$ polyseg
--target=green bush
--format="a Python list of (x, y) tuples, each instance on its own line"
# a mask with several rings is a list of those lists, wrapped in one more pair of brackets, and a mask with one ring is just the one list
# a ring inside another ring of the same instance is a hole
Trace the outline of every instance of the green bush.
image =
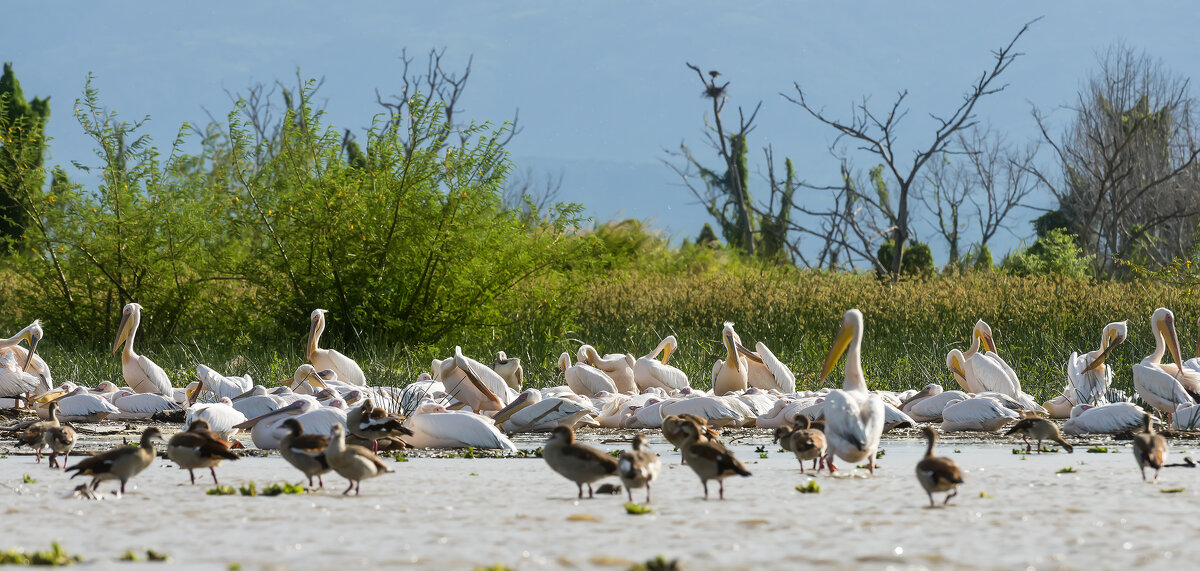
[[(904, 249), (904, 256), (901, 262), (901, 275), (919, 277), (930, 276), (936, 272), (930, 247), (926, 243), (916, 242), (910, 242)], [(891, 268), (894, 261), (894, 242), (889, 240), (882, 243), (877, 251), (877, 258), (885, 268)]]
[(1074, 278), (1084, 278), (1090, 274), (1090, 264), (1095, 255), (1084, 255), (1076, 242), (1074, 235), (1061, 228), (1055, 228), (1050, 230), (1043, 236), (1038, 238), (1034, 244), (1022, 250), (1013, 252), (1003, 260), (1002, 269), (1013, 274), (1023, 276), (1048, 275), (1059, 275)]

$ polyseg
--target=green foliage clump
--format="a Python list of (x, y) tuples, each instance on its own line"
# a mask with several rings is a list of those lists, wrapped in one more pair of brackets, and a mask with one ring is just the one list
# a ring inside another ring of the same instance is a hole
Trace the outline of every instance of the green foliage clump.
[(1074, 236), (1063, 229), (1055, 228), (1050, 230), (1043, 236), (1038, 238), (1034, 244), (1023, 250), (1012, 253), (1002, 262), (1002, 269), (1013, 274), (1022, 276), (1055, 275), (1079, 279), (1087, 277), (1090, 273), (1090, 264), (1095, 255), (1085, 255), (1078, 245)]
[[(922, 277), (927, 277), (933, 274), (935, 270), (931, 249), (927, 244), (919, 242), (909, 242), (904, 249), (904, 256), (901, 262), (901, 274), (905, 276)], [(882, 243), (877, 251), (877, 258), (884, 268), (891, 268), (894, 262), (894, 255), (895, 247), (893, 241), (889, 240)]]
[(49, 117), (49, 98), (35, 98), (31, 101), (27, 101), (10, 63), (5, 61), (0, 79), (0, 241), (8, 245), (15, 245), (24, 233), (29, 222), (29, 216), (20, 205), (21, 198), (32, 189), (40, 187), (45, 179), (41, 168), (45, 153), (45, 127)]
[(49, 550), (43, 551), (26, 552), (22, 550), (12, 549), (5, 551), (0, 551), (0, 565), (49, 566), (63, 566), (72, 565), (83, 561), (83, 557), (78, 555), (70, 555), (56, 542), (52, 542)]

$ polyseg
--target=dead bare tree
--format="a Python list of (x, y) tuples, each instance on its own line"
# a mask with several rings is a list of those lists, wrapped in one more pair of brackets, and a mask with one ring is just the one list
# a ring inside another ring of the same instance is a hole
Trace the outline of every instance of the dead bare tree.
[[(910, 204), (911, 195), (928, 161), (946, 151), (956, 134), (975, 125), (975, 107), (982, 98), (1003, 91), (1005, 85), (996, 85), (997, 79), (1021, 53), (1013, 51), (1017, 42), (1028, 30), (1035, 20), (1024, 25), (1005, 47), (993, 51), (994, 65), (983, 72), (964, 96), (962, 103), (947, 116), (930, 115), (938, 124), (930, 142), (917, 148), (911, 161), (906, 163), (897, 153), (902, 148), (898, 142), (899, 126), (909, 111), (903, 107), (908, 91), (902, 91), (882, 116), (868, 105), (869, 99), (864, 97), (854, 108), (850, 120), (844, 121), (832, 118), (811, 105), (806, 94), (799, 84), (794, 84), (795, 95), (782, 94), (786, 99), (799, 106), (813, 118), (837, 131), (836, 147), (845, 137), (857, 145), (857, 149), (870, 153), (880, 160), (887, 177), (895, 186), (895, 195), (889, 190), (874, 193), (879, 200), (872, 200), (870, 194), (855, 191), (855, 199), (862, 199), (878, 210), (877, 214), (887, 219), (895, 254), (887, 271), (895, 281), (899, 278), (904, 248), (913, 233)], [(872, 261), (878, 267), (878, 260)]]
[(532, 167), (526, 167), (522, 172), (511, 175), (503, 193), (502, 200), (505, 209), (520, 212), (522, 219), (527, 221), (543, 217), (547, 214), (549, 208), (558, 201), (562, 187), (564, 176), (561, 171), (556, 175), (549, 173), (544, 173), (544, 177), (539, 179)]
[(1035, 107), (1033, 113), (1045, 142), (1052, 149), (1056, 164), (1047, 169), (1026, 168), (1058, 201), (1061, 214), (1086, 251), (1096, 256), (1094, 270), (1098, 275), (1115, 276), (1122, 270), (1116, 259), (1132, 260), (1156, 268), (1192, 251), (1200, 208), (1196, 193), (1200, 185), (1200, 141), (1197, 136), (1196, 108), (1188, 80), (1167, 70), (1160, 61), (1119, 43), (1098, 55), (1099, 65), (1068, 108), (1074, 118), (1058, 137), (1051, 134), (1049, 118)]
[(706, 167), (692, 153), (685, 143), (681, 143), (679, 152), (668, 151), (669, 156), (683, 158), (683, 165), (678, 165), (666, 159), (664, 163), (681, 177), (685, 185), (718, 223), (727, 242), (731, 246), (742, 249), (750, 256), (754, 256), (756, 251), (755, 237), (756, 221), (752, 215), (752, 206), (747, 186), (746, 158), (747, 154), (746, 137), (754, 128), (753, 124), (761, 105), (761, 100), (747, 117), (743, 109), (738, 107), (738, 129), (727, 133), (722, 115), (727, 98), (728, 81), (718, 85), (719, 72), (710, 71), (707, 78), (698, 66), (686, 62), (687, 67), (695, 71), (704, 88), (703, 95), (712, 102), (712, 125), (706, 120), (706, 137), (710, 147), (717, 152), (725, 169), (723, 173)]
[[(467, 63), (461, 72), (443, 66), (446, 48), (430, 50), (426, 58), (425, 70), (421, 72), (412, 69), (415, 58), (407, 54), (407, 49), (402, 50), (400, 58), (402, 66), (399, 93), (385, 97), (376, 88), (376, 102), (388, 111), (390, 123), (395, 127), (400, 127), (408, 117), (407, 109), (412, 103), (412, 97), (418, 93), (441, 106), (443, 114), (443, 127), (436, 136), (435, 148), (439, 148), (451, 134), (458, 133), (465, 138), (454, 118), (462, 111), (460, 101), (472, 71), (473, 55), (469, 57)], [(501, 145), (506, 145), (519, 131), (519, 107), (515, 112), (508, 132)]]
[(964, 211), (963, 207), (972, 193), (972, 181), (966, 165), (959, 161), (953, 160), (949, 154), (944, 155), (930, 162), (924, 180), (924, 189), (919, 194), (921, 200), (936, 218), (938, 232), (946, 243), (948, 248), (948, 266), (956, 266), (959, 262), (962, 234), (970, 213)]
[(1025, 206), (1026, 200), (1037, 189), (1038, 181), (1030, 172), (1040, 146), (1035, 142), (1020, 147), (1008, 142), (1004, 135), (987, 127), (974, 129), (960, 137), (959, 144), (973, 174), (973, 184), (977, 191), (971, 193), (970, 199), (975, 208), (980, 234), (978, 245), (985, 246), (1001, 230), (1009, 227), (1005, 222), (1016, 209)]

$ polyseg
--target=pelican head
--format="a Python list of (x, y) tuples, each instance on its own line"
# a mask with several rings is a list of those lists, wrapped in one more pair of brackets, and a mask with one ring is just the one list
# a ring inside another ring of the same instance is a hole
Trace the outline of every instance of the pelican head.
[(858, 309), (850, 309), (844, 314), (841, 327), (825, 359), (821, 370), (820, 379), (823, 381), (843, 354), (847, 350), (856, 334), (860, 334), (863, 326), (863, 315)]
[[(941, 385), (934, 383), (928, 384), (920, 391), (904, 401), (901, 405), (901, 409), (910, 404), (925, 398), (934, 396), (943, 392)], [(947, 365), (950, 368), (950, 360), (948, 354)]]
[(576, 354), (576, 360), (581, 363), (591, 365), (593, 364), (590, 358), (588, 351), (595, 353), (595, 349), (591, 345), (584, 344), (579, 347)]
[(136, 330), (140, 322), (140, 316), (142, 308), (140, 304), (131, 302), (125, 305), (122, 311), (122, 317), (119, 325), (117, 337), (112, 348), (112, 354), (115, 354), (120, 346), (127, 340), (133, 330)]
[(42, 338), (44, 334), (43, 330), (40, 324), (40, 320), (35, 320), (32, 324), (26, 327), (21, 333), (21, 339), (25, 340), (29, 342), (30, 348), (25, 360), (21, 367), (23, 370), (27, 368), (35, 353), (37, 345)]
[(299, 366), (291, 379), (284, 379), (281, 384), (289, 385), (294, 387), (300, 385), (303, 381), (308, 380), (313, 381), (314, 386), (320, 388), (326, 388), (325, 383), (313, 365), (306, 363)]
[(557, 367), (559, 371), (565, 371), (572, 366), (569, 352), (564, 352), (561, 353), (557, 363)]
[(1180, 347), (1174, 324), (1174, 317), (1172, 312), (1168, 309), (1159, 307), (1153, 314), (1151, 320), (1151, 324), (1153, 333), (1165, 341), (1168, 350), (1170, 351), (1175, 363), (1180, 364), (1182, 363)]
[(977, 321), (972, 334), (978, 337), (986, 351), (996, 352), (996, 348), (993, 337), (992, 331), (989, 325), (981, 319)]
[(1083, 371), (1086, 372), (1096, 368), (1103, 364), (1105, 360), (1116, 346), (1120, 344), (1126, 339), (1127, 333), (1127, 321), (1109, 323), (1102, 329), (1101, 352)]
[(962, 352), (958, 349), (953, 349), (948, 352), (946, 359), (946, 366), (956, 377), (956, 379), (965, 379), (965, 372), (963, 366), (964, 357)]
[(506, 421), (519, 411), (541, 400), (541, 393), (535, 389), (527, 389), (509, 404), (496, 413), (492, 420), (497, 426)]

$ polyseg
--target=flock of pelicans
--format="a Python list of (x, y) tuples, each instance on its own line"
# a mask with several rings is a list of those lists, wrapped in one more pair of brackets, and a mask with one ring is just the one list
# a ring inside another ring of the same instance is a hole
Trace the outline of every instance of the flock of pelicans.
[[(186, 428), (166, 441), (166, 455), (195, 478), (193, 470), (208, 468), (216, 482), (215, 466), (238, 458), (236, 434), (247, 430), (255, 447), (277, 451), (311, 481), (333, 470), (349, 480), (356, 494), (360, 481), (392, 471), (377, 456), (379, 450), (399, 447), (517, 449), (506, 433), (551, 432), (542, 452), (550, 467), (582, 488), (604, 477), (619, 476), (627, 489), (644, 487), (650, 501), (650, 485), (660, 470), (658, 457), (645, 449), (645, 435), (634, 437), (633, 449), (616, 458), (575, 441), (576, 427), (659, 428), (701, 479), (707, 499), (709, 480), (718, 480), (721, 499), (725, 477), (751, 474), (718, 439), (718, 430), (729, 427), (773, 428), (776, 440), (802, 463), (812, 459), (814, 469), (838, 470), (835, 461), (866, 462), (872, 475), (881, 434), (896, 427), (941, 422), (941, 431), (997, 431), (1016, 421), (1007, 433), (1070, 447), (1061, 434), (1134, 432), (1134, 451), (1145, 480), (1145, 467), (1161, 468), (1166, 456), (1165, 440), (1153, 430), (1151, 415), (1111, 386), (1114, 372), (1106, 360), (1128, 334), (1125, 321), (1104, 326), (1097, 350), (1070, 355), (1066, 386), (1059, 396), (1040, 404), (1022, 390), (1017, 374), (998, 354), (990, 326), (980, 320), (973, 329), (968, 350), (951, 349), (945, 363), (961, 390), (945, 390), (937, 384), (902, 392), (868, 390), (861, 364), (863, 314), (849, 309), (820, 371), (822, 381), (845, 354), (843, 388), (797, 392), (793, 373), (760, 341), (752, 351), (743, 345), (731, 322), (721, 332), (727, 356), (713, 365), (710, 392), (692, 388), (686, 374), (668, 363), (678, 344), (671, 335), (640, 359), (624, 353), (602, 355), (589, 344), (558, 358), (566, 385), (524, 391), (521, 361), (500, 352), (490, 366), (463, 355), (460, 347), (406, 387), (371, 387), (356, 361), (336, 351), (319, 347), (326, 311), (318, 308), (310, 316), (306, 362), (275, 387), (258, 385), (248, 376), (227, 376), (198, 363), (195, 382), (175, 389), (161, 367), (133, 350), (143, 307), (132, 302), (124, 307), (113, 351), (120, 349), (125, 388), (107, 381), (94, 388), (54, 383), (48, 364), (35, 352), (44, 332), (37, 321), (10, 338), (0, 340), (0, 407), (33, 407), (43, 420), (10, 427), (20, 442), (36, 449), (39, 463), (43, 449), (50, 449), (50, 466), (66, 465), (76, 434), (67, 423), (179, 416)], [(1172, 428), (1184, 430), (1200, 426), (1200, 356), (1183, 362), (1171, 311), (1160, 307), (1150, 319), (1156, 350), (1132, 368), (1136, 396), (1165, 418)], [(92, 490), (103, 480), (119, 480), (121, 486), (152, 463), (161, 432), (147, 427), (138, 446), (121, 446), (77, 462), (65, 470), (92, 477)], [(963, 477), (951, 459), (933, 455), (938, 432), (926, 425), (927, 453), (917, 466), (917, 476), (933, 503), (932, 491), (947, 492), (947, 503)], [(1045, 418), (1066, 419), (1061, 429)], [(1175, 362), (1162, 362), (1168, 350)]]

